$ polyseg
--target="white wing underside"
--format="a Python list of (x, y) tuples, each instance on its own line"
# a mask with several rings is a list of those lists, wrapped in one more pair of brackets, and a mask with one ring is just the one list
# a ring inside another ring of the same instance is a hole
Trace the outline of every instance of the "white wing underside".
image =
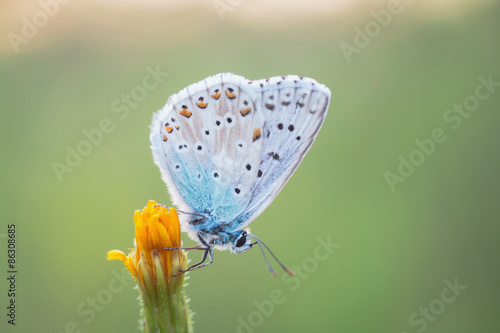
[(205, 215), (210, 213), (221, 225), (239, 219), (238, 229), (243, 228), (255, 219), (274, 199), (298, 166), (313, 142), (325, 118), (331, 94), (327, 87), (311, 79), (291, 75), (284, 77), (274, 77), (266, 80), (250, 81), (238, 75), (223, 73), (211, 77), (189, 86), (171, 97), (165, 106), (154, 115), (150, 135), (154, 159), (171, 194), (173, 203), (182, 210)]

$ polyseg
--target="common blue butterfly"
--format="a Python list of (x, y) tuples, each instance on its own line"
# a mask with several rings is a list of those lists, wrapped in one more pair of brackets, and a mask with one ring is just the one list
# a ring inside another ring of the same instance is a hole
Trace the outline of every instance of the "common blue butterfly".
[[(312, 79), (293, 75), (252, 81), (230, 73), (220, 73), (191, 85), (170, 97), (166, 105), (153, 116), (150, 136), (154, 160), (158, 167), (172, 197), (172, 201), (179, 209), (181, 225), (191, 238), (200, 244), (195, 248), (205, 250), (202, 262), (190, 267), (187, 271), (205, 266), (213, 262), (213, 248), (241, 253), (258, 243), (265, 257), (263, 246), (269, 248), (246, 228), (274, 199), (295, 171), (313, 142), (326, 116), (331, 94), (328, 88)], [(292, 273), (283, 265), (273, 256), (287, 272)], [(269, 270), (274, 273), (266, 257)], [(204, 263), (209, 254), (210, 262)]]

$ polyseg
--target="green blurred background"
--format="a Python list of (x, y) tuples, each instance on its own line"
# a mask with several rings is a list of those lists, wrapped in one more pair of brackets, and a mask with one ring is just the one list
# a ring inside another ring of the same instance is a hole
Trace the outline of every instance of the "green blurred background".
[[(17, 326), (7, 325), (7, 279), (0, 282), (1, 332), (137, 332), (139, 308), (132, 281), (109, 298), (110, 282), (125, 270), (119, 261), (106, 262), (106, 251), (133, 247), (133, 213), (152, 199), (168, 205), (170, 199), (150, 152), (149, 129), (152, 113), (164, 105), (168, 96), (201, 79), (220, 72), (233, 72), (254, 80), (288, 73), (311, 77), (331, 88), (333, 101), (321, 132), (302, 164), (272, 205), (252, 225), (252, 232), (267, 242), (284, 263), (306, 272), (293, 281), (270, 278), (258, 249), (238, 256), (216, 251), (215, 264), (190, 274), (188, 290), (197, 332), (499, 332), (500, 192), (500, 90), (499, 86), (455, 129), (442, 118), (447, 110), (474, 94), (480, 75), (500, 83), (500, 1), (401, 1), (401, 13), (392, 15), (389, 23), (377, 31), (372, 11), (386, 10), (389, 1), (330, 2), (326, 1), (232, 1), (185, 2), (175, 1), (118, 2), (74, 1), (61, 5), (33, 37), (13, 49), (8, 33), (21, 35), (24, 23), (42, 10), (40, 4), (31, 1), (1, 2), (0, 82), (1, 194), (2, 228), (0, 235), (2, 276), (7, 276), (6, 241), (7, 224), (17, 223), (18, 265)], [(398, 172), (399, 157), (418, 156), (415, 140), (426, 140), (436, 128), (442, 128), (447, 138), (403, 181), (395, 184), (392, 191), (384, 175)], [(85, 138), (82, 130), (92, 131), (107, 117), (114, 126), (73, 170), (57, 177), (52, 163), (66, 164), (67, 146), (74, 150)], [(112, 104), (141, 84), (149, 66), (169, 75), (125, 114), (113, 112)], [(373, 27), (371, 43), (346, 59), (340, 45), (355, 45), (356, 28), (362, 29)], [(340, 244), (322, 261), (317, 260), (318, 237)], [(255, 303), (266, 304), (275, 289), (282, 291), (285, 301), (263, 314)], [(446, 280), (453, 285), (455, 279), (462, 288), (451, 302)], [(221, 18), (215, 8), (217, 4), (226, 9)], [(190, 259), (197, 260), (200, 253), (190, 253)], [(184, 245), (193, 244), (184, 236)]]

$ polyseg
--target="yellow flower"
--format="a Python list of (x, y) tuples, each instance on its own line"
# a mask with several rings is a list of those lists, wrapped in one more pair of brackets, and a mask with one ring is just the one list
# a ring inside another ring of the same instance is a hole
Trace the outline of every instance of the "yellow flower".
[(190, 315), (184, 293), (184, 274), (177, 275), (187, 268), (187, 256), (183, 250), (165, 250), (165, 248), (181, 247), (180, 230), (178, 215), (174, 208), (168, 209), (151, 200), (142, 211), (136, 211), (134, 216), (135, 228), (135, 248), (131, 249), (128, 255), (119, 250), (108, 251), (107, 260), (120, 259), (127, 269), (134, 275), (137, 281), (143, 304), (143, 318), (142, 325), (144, 332), (188, 332), (190, 325)]

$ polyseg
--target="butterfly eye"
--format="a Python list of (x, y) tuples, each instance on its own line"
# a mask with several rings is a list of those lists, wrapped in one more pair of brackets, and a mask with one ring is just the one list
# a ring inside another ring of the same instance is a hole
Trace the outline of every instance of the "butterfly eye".
[(245, 245), (246, 244), (247, 236), (246, 232), (244, 233), (242, 233), (235, 246), (237, 247), (241, 247)]

